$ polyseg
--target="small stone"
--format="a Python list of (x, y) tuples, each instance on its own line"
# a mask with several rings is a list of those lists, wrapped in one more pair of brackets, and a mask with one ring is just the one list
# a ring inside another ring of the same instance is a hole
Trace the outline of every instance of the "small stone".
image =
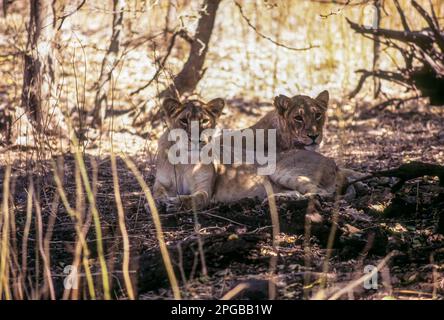
[(368, 185), (360, 181), (357, 182), (353, 184), (357, 193), (360, 195), (367, 194), (369, 193), (370, 189)]
[(348, 202), (356, 198), (356, 190), (354, 186), (352, 185), (348, 187), (344, 196), (344, 200), (346, 200)]
[(444, 143), (444, 130), (443, 130), (439, 132), (438, 135), (438, 139), (440, 143)]

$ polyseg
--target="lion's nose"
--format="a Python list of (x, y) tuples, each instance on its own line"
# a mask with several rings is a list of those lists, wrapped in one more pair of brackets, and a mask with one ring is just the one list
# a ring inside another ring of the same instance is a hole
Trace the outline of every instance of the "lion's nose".
[(318, 134), (308, 134), (307, 136), (312, 139), (312, 140), (314, 143), (319, 136)]

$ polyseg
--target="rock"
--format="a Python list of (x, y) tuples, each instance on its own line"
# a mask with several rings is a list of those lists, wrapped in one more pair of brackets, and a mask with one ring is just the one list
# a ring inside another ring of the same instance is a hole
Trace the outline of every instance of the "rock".
[(370, 187), (366, 184), (361, 181), (359, 181), (353, 184), (358, 195), (364, 195), (369, 193), (370, 191)]
[(343, 198), (348, 202), (349, 202), (357, 197), (356, 196), (357, 193), (355, 188), (354, 185), (350, 185), (347, 189), (345, 194)]
[(438, 139), (440, 143), (444, 143), (444, 130), (443, 130), (439, 132), (438, 135)]

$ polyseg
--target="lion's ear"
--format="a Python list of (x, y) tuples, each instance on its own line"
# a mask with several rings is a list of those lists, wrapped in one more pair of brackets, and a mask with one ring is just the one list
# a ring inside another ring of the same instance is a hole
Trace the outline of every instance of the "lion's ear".
[(166, 117), (172, 117), (174, 113), (178, 111), (180, 109), (181, 105), (180, 101), (176, 100), (178, 99), (170, 98), (166, 98), (163, 102), (163, 104), (162, 105), (166, 115), (168, 116)]
[(225, 105), (225, 101), (221, 98), (217, 98), (212, 100), (207, 103), (207, 108), (217, 117), (219, 117), (222, 113), (222, 111)]
[(292, 100), (288, 97), (284, 95), (279, 95), (274, 98), (274, 105), (277, 110), (279, 113), (280, 114), (284, 114), (288, 109), (290, 105), (291, 101)]
[(322, 91), (315, 99), (316, 100), (322, 104), (325, 108), (327, 108), (329, 100), (329, 92), (326, 90)]

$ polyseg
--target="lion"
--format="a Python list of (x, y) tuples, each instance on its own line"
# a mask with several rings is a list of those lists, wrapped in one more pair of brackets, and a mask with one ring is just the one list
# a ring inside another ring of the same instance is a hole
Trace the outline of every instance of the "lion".
[(318, 151), (323, 139), (323, 135), (324, 125), (326, 121), (329, 98), (329, 92), (326, 90), (320, 93), (315, 99), (305, 95), (296, 95), (290, 98), (284, 95), (279, 95), (274, 98), (274, 110), (270, 111), (255, 124), (249, 128), (253, 129), (275, 129), (277, 134), (277, 140), (276, 151), (279, 152), (294, 149), (302, 149)]
[[(329, 92), (325, 89), (315, 99), (305, 95), (296, 95), (290, 98), (284, 95), (279, 95), (274, 98), (274, 105), (275, 109), (267, 114), (251, 128), (258, 129), (262, 128), (267, 129), (276, 129), (277, 135), (277, 152), (294, 149), (301, 149), (310, 150), (318, 152), (323, 141), (325, 124), (327, 120), (327, 112), (329, 100)], [(362, 178), (365, 174), (346, 168), (340, 167), (341, 179), (345, 179), (350, 182)]]
[[(266, 132), (271, 129), (276, 129), (276, 146), (272, 148), (266, 144), (265, 149), (276, 152), (276, 168), (274, 172), (268, 175), (259, 175), (257, 170), (261, 167), (258, 163), (252, 164), (241, 163), (235, 164), (217, 164), (217, 176), (213, 198), (217, 202), (230, 202), (253, 197), (263, 199), (267, 197), (265, 186), (268, 182), (276, 196), (289, 195), (302, 198), (316, 195), (327, 198), (342, 193), (349, 180), (359, 174), (351, 170), (339, 168), (333, 159), (327, 157), (317, 152), (323, 140), (323, 132), (329, 100), (329, 91), (323, 91), (314, 99), (305, 95), (297, 95), (290, 98), (283, 95), (276, 96), (274, 100), (274, 109), (261, 118), (257, 123), (250, 127), (255, 133), (257, 129), (264, 129)], [(239, 131), (246, 132), (246, 128)], [(224, 141), (220, 137), (219, 141)]]
[[(215, 128), (217, 121), (220, 116), (225, 105), (224, 100), (219, 98), (211, 100), (207, 103), (197, 99), (181, 102), (172, 98), (166, 98), (163, 103), (163, 108), (166, 115), (166, 120), (168, 128), (162, 135), (158, 141), (157, 160), (157, 168), (153, 190), (153, 195), (159, 205), (181, 205), (186, 209), (190, 209), (194, 206), (195, 209), (201, 209), (207, 206), (211, 199), (215, 181), (215, 168), (213, 163), (208, 164), (199, 162), (195, 163), (189, 163), (172, 164), (169, 158), (168, 152), (175, 142), (168, 138), (173, 129), (182, 129), (187, 133), (187, 137), (191, 139), (192, 122), (198, 123), (199, 129), (201, 131)], [(187, 142), (189, 149), (193, 141), (189, 140)], [(205, 141), (199, 141), (199, 146), (205, 145)]]

